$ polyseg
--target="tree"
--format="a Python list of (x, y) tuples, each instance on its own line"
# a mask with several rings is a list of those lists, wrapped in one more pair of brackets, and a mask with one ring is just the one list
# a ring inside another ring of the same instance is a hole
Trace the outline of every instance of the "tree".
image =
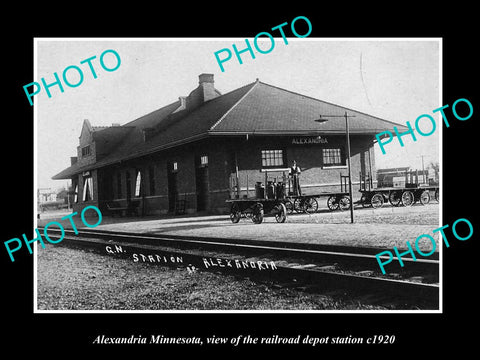
[(430, 162), (429, 166), (433, 169), (434, 173), (434, 179), (437, 184), (439, 181), (439, 162)]

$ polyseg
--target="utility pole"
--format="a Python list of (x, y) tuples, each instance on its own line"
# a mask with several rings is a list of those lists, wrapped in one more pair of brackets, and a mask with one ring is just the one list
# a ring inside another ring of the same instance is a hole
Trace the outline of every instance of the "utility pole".
[(424, 160), (424, 156), (426, 155), (420, 155), (420, 156), (422, 160), (422, 167), (423, 181), (424, 185), (426, 182), (425, 175)]
[(345, 112), (344, 116), (345, 116), (346, 129), (347, 155), (348, 166), (349, 186), (350, 207), (351, 221), (352, 224), (354, 222), (353, 207), (352, 189), (351, 172), (351, 167), (350, 158), (351, 154), (350, 149), (349, 126), (348, 121), (348, 115), (346, 111)]
[(348, 169), (349, 189), (350, 211), (351, 223), (354, 223), (353, 206), (352, 188), (351, 171), (351, 163), (350, 156), (351, 158), (350, 145), (349, 126), (348, 117), (355, 117), (355, 115), (348, 115), (347, 111), (345, 111), (344, 115), (320, 115), (320, 118), (315, 122), (322, 122), (329, 121), (324, 117), (344, 117), (345, 119), (346, 144), (347, 150), (347, 165)]

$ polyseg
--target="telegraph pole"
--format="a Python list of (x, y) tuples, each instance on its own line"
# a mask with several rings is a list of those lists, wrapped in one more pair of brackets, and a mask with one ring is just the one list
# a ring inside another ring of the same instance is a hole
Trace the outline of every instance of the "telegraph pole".
[(426, 155), (420, 155), (420, 156), (422, 160), (422, 167), (423, 181), (425, 185), (426, 182), (425, 175), (424, 160), (424, 156)]
[(354, 223), (353, 206), (352, 188), (351, 171), (351, 163), (350, 156), (351, 158), (350, 145), (349, 127), (348, 118), (351, 117), (355, 117), (355, 115), (348, 115), (347, 111), (345, 111), (344, 115), (320, 115), (320, 118), (315, 122), (324, 122), (328, 120), (324, 118), (333, 117), (344, 117), (345, 119), (346, 142), (347, 152), (347, 165), (348, 169), (349, 189), (350, 211), (351, 223)]
[(347, 152), (348, 171), (349, 183), (349, 189), (350, 207), (351, 223), (355, 222), (354, 221), (353, 208), (352, 187), (351, 174), (351, 169), (350, 156), (351, 158), (350, 145), (349, 130), (348, 117), (349, 117), (346, 111), (345, 112), (344, 117), (345, 115), (346, 131)]

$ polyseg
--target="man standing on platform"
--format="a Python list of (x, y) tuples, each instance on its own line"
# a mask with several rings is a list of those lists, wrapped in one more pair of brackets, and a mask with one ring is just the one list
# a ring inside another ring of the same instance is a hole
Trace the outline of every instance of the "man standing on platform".
[(299, 182), (299, 178), (301, 171), (300, 167), (298, 167), (295, 160), (293, 160), (291, 169), (290, 170), (290, 176), (292, 177), (293, 181), (293, 189), (294, 195), (298, 195), (301, 196), (301, 190)]

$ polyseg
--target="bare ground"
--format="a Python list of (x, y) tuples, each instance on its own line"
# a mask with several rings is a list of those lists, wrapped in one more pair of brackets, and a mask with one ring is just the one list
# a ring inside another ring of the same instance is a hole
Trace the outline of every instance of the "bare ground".
[(104, 256), (88, 251), (59, 246), (47, 245), (46, 249), (38, 248), (37, 255), (38, 262), (37, 299), (38, 310), (341, 310), (389, 310), (383, 307), (365, 304), (336, 295), (303, 293), (297, 290), (285, 288), (275, 288), (246, 279), (206, 272), (190, 272), (184, 268), (171, 268), (133, 262), (129, 260)]
[[(426, 206), (416, 205), (409, 207), (393, 207), (389, 206), (378, 209), (356, 209), (354, 213), (355, 222), (350, 224), (350, 211), (320, 212), (313, 214), (296, 214), (289, 216), (286, 223), (277, 224), (274, 217), (265, 217), (263, 224), (254, 224), (248, 219), (243, 219), (237, 224), (232, 224), (228, 215), (204, 216), (166, 217), (161, 218), (152, 216), (127, 218), (111, 217), (103, 217), (101, 224), (95, 228), (100, 230), (119, 231), (143, 233), (235, 239), (243, 239), (285, 241), (368, 247), (406, 248), (406, 240), (414, 246), (415, 239), (420, 235), (425, 234), (433, 235), (432, 230), (439, 227), (439, 204), (433, 203)], [(420, 249), (428, 252), (432, 246), (429, 241), (423, 241), (418, 244)], [(77, 227), (84, 227), (78, 215), (74, 217)], [(40, 219), (38, 225), (44, 225), (54, 219)], [(437, 252), (439, 247), (438, 235), (435, 236)], [(69, 221), (65, 220), (61, 223), (68, 227)], [(94, 224), (96, 220), (89, 221)]]

